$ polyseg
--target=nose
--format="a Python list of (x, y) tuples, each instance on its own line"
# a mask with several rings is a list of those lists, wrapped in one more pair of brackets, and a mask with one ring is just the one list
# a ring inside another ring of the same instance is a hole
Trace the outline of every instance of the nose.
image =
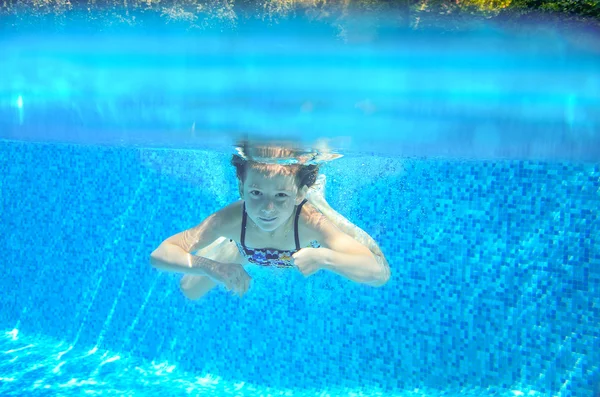
[(271, 201), (269, 201), (262, 210), (262, 212), (266, 213), (270, 213), (274, 211), (274, 203)]

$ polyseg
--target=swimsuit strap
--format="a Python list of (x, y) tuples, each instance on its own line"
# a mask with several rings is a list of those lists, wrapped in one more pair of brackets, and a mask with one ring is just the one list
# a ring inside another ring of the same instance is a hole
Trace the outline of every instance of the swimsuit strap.
[(245, 243), (245, 235), (246, 229), (247, 217), (245, 209), (245, 201), (243, 204), (243, 214), (241, 232), (241, 236), (240, 240), (241, 244), (244, 249), (246, 248)]
[(298, 251), (301, 249), (300, 247), (298, 229), (298, 222), (302, 206), (308, 201), (305, 198), (298, 206), (296, 212), (294, 224), (295, 233), (295, 237), (296, 251)]

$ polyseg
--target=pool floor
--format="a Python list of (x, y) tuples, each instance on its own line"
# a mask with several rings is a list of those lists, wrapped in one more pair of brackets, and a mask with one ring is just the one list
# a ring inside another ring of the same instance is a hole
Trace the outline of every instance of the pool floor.
[(167, 362), (149, 362), (125, 354), (94, 348), (86, 349), (43, 336), (23, 335), (14, 329), (2, 333), (0, 337), (0, 396), (20, 396), (25, 395), (40, 396), (103, 395), (136, 396), (259, 396), (263, 397), (278, 396), (310, 396), (329, 397), (338, 396), (361, 397), (372, 396), (401, 397), (458, 396), (541, 396), (541, 393), (521, 387), (508, 389), (490, 388), (478, 388), (454, 390), (435, 390), (416, 387), (410, 390), (401, 390), (391, 393), (387, 390), (334, 388), (327, 390), (305, 389), (301, 390), (279, 389), (242, 381), (232, 382), (210, 374), (193, 374), (178, 369), (176, 364)]

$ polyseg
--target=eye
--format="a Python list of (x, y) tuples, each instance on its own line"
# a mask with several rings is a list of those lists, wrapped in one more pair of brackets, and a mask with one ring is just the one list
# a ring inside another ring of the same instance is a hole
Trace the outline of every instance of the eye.
[(285, 193), (278, 193), (276, 196), (276, 197), (281, 198), (285, 198), (290, 197)]
[(250, 193), (250, 195), (254, 196), (258, 196), (262, 193), (260, 191), (256, 190), (252, 190), (248, 193)]

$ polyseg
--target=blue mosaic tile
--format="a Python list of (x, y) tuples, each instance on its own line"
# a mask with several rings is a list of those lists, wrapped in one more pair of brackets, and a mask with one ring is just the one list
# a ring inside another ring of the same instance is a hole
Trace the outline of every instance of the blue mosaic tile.
[(279, 388), (378, 387), (389, 391), (416, 387), (440, 389), (479, 387), (489, 390), (531, 390), (543, 395), (591, 396), (600, 384), (600, 249), (598, 240), (600, 200), (600, 164), (517, 161), (475, 162), (349, 156), (322, 167), (328, 179), (326, 196), (332, 206), (378, 239), (392, 267), (392, 280), (380, 289), (365, 287), (325, 272), (307, 279), (296, 273), (251, 269), (253, 284), (249, 294), (241, 300), (217, 289), (198, 302), (186, 301), (178, 290), (178, 275), (157, 272), (148, 265), (148, 254), (166, 237), (194, 225), (225, 204), (237, 199), (237, 186), (227, 156), (221, 153), (5, 142), (0, 143), (3, 267), (2, 289), (0, 323), (3, 328), (43, 334), (83, 346), (95, 346), (128, 353), (146, 360), (167, 360), (192, 373), (211, 373), (232, 381), (247, 380)]

